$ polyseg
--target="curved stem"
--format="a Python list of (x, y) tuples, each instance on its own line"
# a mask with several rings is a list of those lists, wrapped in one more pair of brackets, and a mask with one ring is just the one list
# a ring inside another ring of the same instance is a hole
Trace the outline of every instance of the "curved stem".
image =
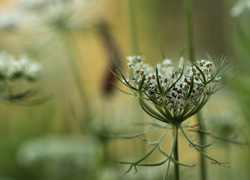
[[(178, 149), (178, 125), (174, 125), (173, 128), (173, 138), (175, 138), (174, 154), (174, 158), (177, 162), (179, 160)], [(179, 180), (179, 165), (176, 163), (174, 163), (174, 172), (175, 180)]]

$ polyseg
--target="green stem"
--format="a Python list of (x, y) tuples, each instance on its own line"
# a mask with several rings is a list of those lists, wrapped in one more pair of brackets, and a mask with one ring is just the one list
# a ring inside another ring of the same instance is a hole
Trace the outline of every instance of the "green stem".
[[(200, 172), (201, 180), (207, 180), (207, 172), (206, 167), (205, 158), (203, 154), (200, 154), (200, 164), (201, 162), (200, 168)], [(205, 125), (202, 121), (201, 113), (200, 111), (197, 115), (198, 125), (199, 123), (199, 128), (200, 130), (204, 130), (204, 131), (206, 130), (206, 126)], [(204, 133), (199, 133), (200, 146), (201, 145), (205, 145), (206, 143), (206, 137)], [(206, 153), (205, 148), (202, 148), (201, 146), (200, 150), (204, 153)]]
[(189, 59), (192, 63), (193, 62), (195, 61), (194, 44), (193, 26), (192, 19), (191, 9), (191, 5), (190, 0), (184, 0), (185, 2), (185, 14), (186, 18), (187, 36), (188, 49)]
[[(188, 48), (189, 58), (191, 62), (194, 62), (195, 60), (194, 40), (193, 27), (192, 19), (191, 6), (190, 0), (184, 0), (185, 2), (185, 14), (186, 18), (187, 34), (187, 38)], [(205, 158), (201, 153), (200, 158), (200, 163), (201, 163), (200, 167), (200, 171), (201, 179), (203, 180), (207, 180), (207, 173), (205, 161)], [(199, 111), (197, 114), (197, 118), (200, 130), (205, 131), (206, 129), (205, 125), (202, 121), (201, 113)], [(207, 144), (206, 143), (206, 139), (205, 134), (201, 133), (199, 134), (200, 144), (201, 145)], [(202, 153), (203, 152), (205, 151), (204, 148), (201, 148)]]
[(131, 37), (130, 35), (131, 39), (132, 51), (133, 54), (138, 54), (139, 52), (139, 50), (137, 36), (136, 20), (135, 11), (134, 4), (134, 0), (128, 0), (129, 2), (129, 11), (130, 25), (130, 29)]
[[(173, 128), (173, 138), (175, 138), (174, 154), (174, 159), (177, 161), (179, 161), (178, 148), (178, 125), (174, 125)], [(175, 180), (179, 180), (179, 165), (176, 163), (174, 163), (174, 174)]]
[[(64, 33), (63, 35), (62, 33), (63, 46), (64, 48), (63, 49), (65, 54), (68, 59), (69, 65), (71, 69), (73, 78), (73, 80), (76, 86), (81, 98), (81, 102), (85, 109), (84, 108), (84, 113), (82, 117), (81, 118), (85, 120), (83, 121), (79, 121), (79, 119), (77, 119), (77, 123), (79, 123), (81, 128), (83, 128), (83, 130), (87, 130), (86, 127), (89, 127), (88, 123), (92, 116), (90, 107), (89, 106), (88, 98), (87, 98), (85, 90), (82, 85), (83, 83), (84, 85), (84, 81), (82, 78), (80, 73), (82, 69), (79, 69), (79, 66), (77, 62), (77, 55), (76, 48), (74, 48), (75, 45), (74, 40), (74, 36), (73, 38), (72, 34)], [(74, 106), (70, 105), (72, 109), (72, 107)]]

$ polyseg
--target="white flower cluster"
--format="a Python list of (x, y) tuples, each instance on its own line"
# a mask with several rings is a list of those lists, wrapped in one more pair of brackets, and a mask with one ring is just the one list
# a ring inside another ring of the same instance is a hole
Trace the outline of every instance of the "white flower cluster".
[(172, 111), (174, 115), (177, 113), (177, 115), (184, 111), (190, 111), (200, 103), (203, 98), (206, 99), (212, 94), (215, 87), (217, 83), (220, 78), (216, 74), (214, 65), (211, 61), (207, 60), (200, 60), (195, 63), (197, 64), (185, 63), (182, 57), (179, 62), (178, 68), (175, 68), (171, 60), (165, 58), (161, 64), (157, 64), (156, 69), (143, 62), (144, 58), (138, 55), (136, 56), (130, 56), (126, 58), (129, 60), (128, 66), (130, 71), (130, 75), (127, 81), (132, 86), (136, 89), (140, 88), (143, 93), (147, 95), (146, 98), (148, 98), (156, 104), (162, 107), (166, 106), (168, 110)]
[[(84, 0), (21, 0), (13, 2), (13, 6), (16, 7), (14, 10), (10, 10), (0, 13), (0, 31), (13, 30), (22, 30), (22, 28), (27, 28), (27, 30), (33, 30), (44, 31), (44, 28), (53, 28), (58, 27), (64, 29), (77, 29), (88, 26), (90, 18), (88, 15), (93, 12), (93, 8), (90, 7), (94, 1)], [(91, 11), (88, 9), (92, 9)]]
[(33, 10), (37, 10), (42, 8), (46, 6), (50, 6), (54, 4), (58, 5), (60, 4), (67, 3), (71, 3), (76, 7), (80, 5), (82, 5), (88, 1), (86, 0), (20, 0), (20, 4), (21, 8), (26, 9)]
[[(45, 28), (54, 28), (62, 30), (70, 30), (79, 28), (83, 25), (85, 28), (85, 23), (87, 23), (86, 14), (88, 6), (90, 2), (91, 1), (85, 0), (22, 0), (19, 6), (21, 11), (28, 16), (26, 22), (33, 24), (31, 25), (41, 26)], [(84, 17), (83, 15), (83, 11), (85, 15)]]
[(248, 0), (242, 0), (238, 2), (232, 7), (232, 8), (230, 12), (230, 14), (232, 17), (236, 17), (242, 14), (245, 10), (249, 10), (250, 8), (250, 1)]
[(26, 57), (24, 56), (18, 59), (16, 59), (12, 56), (4, 52), (1, 52), (0, 55), (0, 79), (1, 81), (8, 80), (24, 79), (27, 80), (36, 80), (39, 76), (40, 71), (42, 66), (41, 65), (40, 63), (32, 62)]

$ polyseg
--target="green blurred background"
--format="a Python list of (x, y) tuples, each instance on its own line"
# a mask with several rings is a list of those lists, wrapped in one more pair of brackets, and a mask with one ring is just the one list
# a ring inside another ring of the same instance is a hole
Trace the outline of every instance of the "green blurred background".
[[(111, 180), (120, 178), (127, 180), (155, 180), (162, 179), (166, 166), (154, 168), (140, 168), (136, 174), (132, 172), (123, 177), (119, 177), (126, 171), (127, 166), (117, 164), (112, 161), (133, 161), (138, 159), (148, 148), (145, 142), (139, 139), (130, 140), (110, 138), (114, 135), (127, 135), (143, 131), (144, 126), (135, 126), (136, 123), (147, 122), (151, 120), (140, 108), (136, 100), (118, 91), (112, 87), (107, 79), (116, 82), (109, 70), (114, 68), (112, 57), (116, 58), (121, 67), (126, 71), (126, 56), (133, 55), (133, 37), (131, 31), (131, 21), (135, 21), (136, 37), (138, 44), (139, 52), (145, 57), (147, 62), (152, 64), (161, 61), (160, 48), (167, 57), (177, 61), (180, 54), (186, 47), (186, 29), (183, 0), (136, 0), (132, 1), (126, 0), (85, 0), (82, 6), (74, 7), (62, 0), (55, 3), (48, 3), (35, 8), (28, 8), (14, 0), (0, 0), (0, 50), (8, 52), (15, 55), (26, 54), (33, 59), (43, 64), (42, 78), (35, 86), (38, 91), (37, 97), (52, 94), (54, 98), (42, 104), (32, 105), (23, 103), (17, 104), (1, 101), (0, 106), (0, 180)], [(212, 97), (203, 110), (203, 118), (209, 130), (219, 136), (245, 142), (249, 140), (249, 134), (250, 80), (249, 76), (250, 52), (250, 1), (245, 0), (192, 0), (192, 7), (195, 43), (195, 50), (197, 59), (207, 58), (206, 53), (210, 54), (218, 64), (222, 55), (227, 57), (227, 63), (234, 67), (234, 73), (238, 73), (237, 77), (224, 88)], [(237, 146), (216, 140), (213, 145), (208, 148), (208, 154), (221, 161), (230, 162), (231, 168), (215, 165), (208, 161), (208, 177), (213, 180), (232, 179), (249, 180), (250, 159), (249, 146)], [(192, 168), (181, 168), (181, 179), (199, 179), (199, 165), (198, 154), (180, 136), (180, 162), (198, 164)], [(245, 10), (240, 14), (232, 17), (232, 8), (238, 6)], [(155, 153), (148, 161), (158, 161), (161, 157)], [(156, 139), (160, 133), (146, 138)], [(166, 139), (166, 150), (168, 148), (170, 139)], [(187, 121), (191, 124), (195, 123), (195, 118)], [(135, 14), (131, 13), (131, 1)], [(234, 79), (229, 74), (227, 79)], [(170, 172), (169, 180), (174, 175)], [(237, 3), (245, 3), (242, 7)], [(198, 134), (192, 134), (193, 139)], [(209, 138), (209, 142), (215, 141)]]

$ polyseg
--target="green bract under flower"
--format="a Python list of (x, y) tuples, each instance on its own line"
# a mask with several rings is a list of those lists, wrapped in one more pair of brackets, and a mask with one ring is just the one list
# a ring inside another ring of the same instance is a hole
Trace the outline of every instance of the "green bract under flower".
[[(172, 61), (168, 59), (164, 59), (162, 63), (156, 65), (156, 68), (144, 63), (144, 58), (139, 55), (126, 57), (129, 61), (128, 65), (130, 74), (126, 77), (120, 70), (119, 72), (123, 78), (122, 82), (135, 93), (132, 94), (138, 97), (140, 104), (144, 111), (148, 113), (151, 116), (161, 121), (169, 123), (178, 124), (182, 122), (196, 113), (203, 107), (211, 95), (215, 92), (215, 88), (220, 78), (218, 74), (224, 61), (222, 61), (218, 70), (216, 70), (214, 63), (208, 60), (200, 60), (195, 63), (184, 63), (184, 59), (181, 58), (176, 69), (173, 64)], [(147, 103), (150, 102), (155, 106), (155, 109)]]

